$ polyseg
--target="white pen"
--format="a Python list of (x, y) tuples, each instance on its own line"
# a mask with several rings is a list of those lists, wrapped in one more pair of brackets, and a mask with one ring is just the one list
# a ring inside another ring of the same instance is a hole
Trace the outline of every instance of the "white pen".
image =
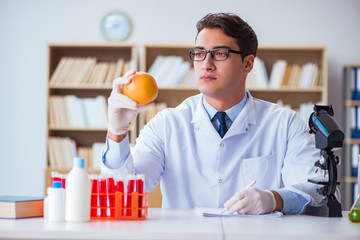
[[(254, 180), (253, 180), (244, 188), (246, 189), (250, 188), (254, 186), (256, 182), (255, 178)], [(221, 214), (225, 213), (228, 209), (226, 208), (224, 208), (222, 212), (221, 213)]]

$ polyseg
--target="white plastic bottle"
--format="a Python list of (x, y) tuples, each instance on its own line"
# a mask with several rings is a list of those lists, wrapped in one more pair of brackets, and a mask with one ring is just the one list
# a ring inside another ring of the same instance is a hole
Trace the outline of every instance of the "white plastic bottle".
[(84, 158), (74, 158), (73, 163), (73, 169), (68, 173), (66, 180), (65, 199), (65, 220), (71, 222), (85, 222), (90, 220), (90, 206), (91, 188), (90, 179), (84, 167), (85, 163)]
[(48, 195), (47, 200), (47, 212), (48, 210), (47, 216), (47, 220), (50, 222), (62, 222), (64, 221), (65, 209), (65, 191), (62, 187), (62, 183), (58, 181), (53, 181), (53, 186), (48, 188), (47, 191)]

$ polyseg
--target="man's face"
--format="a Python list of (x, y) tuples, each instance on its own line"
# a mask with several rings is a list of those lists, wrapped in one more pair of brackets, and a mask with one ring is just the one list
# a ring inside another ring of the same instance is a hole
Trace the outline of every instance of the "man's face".
[[(247, 71), (245, 66), (247, 61), (243, 62), (240, 54), (229, 53), (228, 59), (221, 61), (216, 61), (211, 58), (210, 53), (208, 53), (204, 61), (194, 61), (194, 68), (196, 73), (198, 88), (205, 96), (206, 100), (219, 101), (225, 101), (232, 98), (240, 99), (241, 100), (245, 92), (245, 82)], [(238, 46), (235, 39), (226, 35), (218, 28), (213, 29), (205, 28), (199, 32), (196, 41), (195, 48), (206, 50), (211, 50), (215, 48), (226, 48), (234, 50), (241, 51)]]

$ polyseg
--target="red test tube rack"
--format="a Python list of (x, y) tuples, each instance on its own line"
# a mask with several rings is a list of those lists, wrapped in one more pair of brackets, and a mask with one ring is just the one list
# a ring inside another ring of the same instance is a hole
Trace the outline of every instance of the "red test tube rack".
[(97, 177), (92, 176), (91, 179), (92, 183), (91, 206), (91, 220), (145, 220), (148, 210), (148, 192), (144, 192), (144, 175), (131, 175), (127, 177), (122, 177), (115, 179), (111, 177), (105, 177), (99, 176), (97, 184), (96, 181)]

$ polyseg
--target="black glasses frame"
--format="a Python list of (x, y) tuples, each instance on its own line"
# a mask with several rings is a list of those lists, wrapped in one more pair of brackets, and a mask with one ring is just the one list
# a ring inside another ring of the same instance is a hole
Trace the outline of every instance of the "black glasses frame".
[[(196, 49), (192, 49), (188, 51), (189, 56), (192, 61), (203, 61), (205, 60), (208, 53), (210, 53), (211, 58), (216, 61), (223, 61), (228, 59), (229, 55), (229, 53), (242, 54), (246, 54), (246, 52), (238, 51), (230, 49), (224, 48), (217, 48), (210, 50)], [(221, 60), (214, 59), (213, 53), (212, 52), (216, 50), (225, 50), (227, 51), (227, 55), (225, 59), (221, 59)], [(192, 52), (196, 50), (198, 51), (202, 51), (205, 52), (204, 58), (200, 60), (194, 60), (192, 57)]]

